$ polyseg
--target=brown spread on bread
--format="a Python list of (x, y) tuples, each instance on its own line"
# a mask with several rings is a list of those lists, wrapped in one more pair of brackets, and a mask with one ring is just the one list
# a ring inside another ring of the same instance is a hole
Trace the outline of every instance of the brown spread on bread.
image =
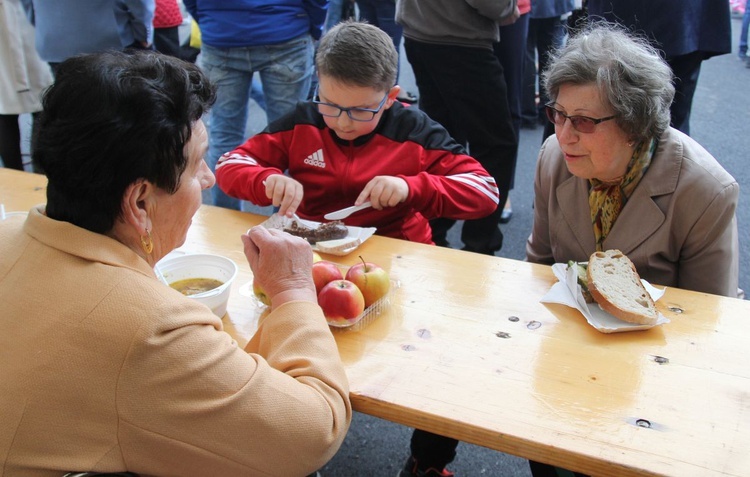
[(309, 227), (294, 220), (291, 224), (283, 229), (287, 233), (304, 238), (312, 244), (321, 241), (325, 241), (343, 238), (348, 235), (348, 230), (342, 221), (333, 221), (326, 223), (322, 223), (316, 227)]

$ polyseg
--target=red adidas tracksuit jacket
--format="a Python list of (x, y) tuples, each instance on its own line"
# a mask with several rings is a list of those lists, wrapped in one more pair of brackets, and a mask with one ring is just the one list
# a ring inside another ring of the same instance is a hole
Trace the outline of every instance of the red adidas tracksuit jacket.
[(270, 205), (263, 182), (267, 176), (285, 172), (304, 186), (304, 196), (297, 212), (301, 218), (323, 222), (323, 214), (351, 206), (368, 181), (379, 175), (397, 176), (405, 180), (409, 187), (409, 195), (406, 201), (394, 207), (377, 210), (370, 208), (357, 212), (344, 220), (345, 225), (377, 228), (376, 234), (430, 244), (432, 235), (428, 220), (434, 218), (474, 219), (483, 217), (494, 211), (498, 204), (498, 190), (495, 182), (478, 161), (467, 155), (464, 149), (450, 137), (446, 130), (420, 110), (396, 103), (382, 115), (380, 122), (374, 131), (353, 141), (341, 140), (327, 127), (313, 102), (298, 103), (294, 111), (274, 122), (236, 149), (223, 155), (216, 166), (217, 185), (227, 194), (263, 206)]

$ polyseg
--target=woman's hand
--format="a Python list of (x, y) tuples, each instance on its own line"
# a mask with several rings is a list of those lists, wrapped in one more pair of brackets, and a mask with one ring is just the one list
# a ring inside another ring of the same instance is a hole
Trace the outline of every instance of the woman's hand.
[(279, 174), (272, 174), (263, 181), (266, 188), (266, 196), (271, 200), (273, 205), (279, 208), (278, 214), (290, 217), (295, 213), (303, 197), (303, 187), (301, 183), (285, 175)]
[(392, 176), (377, 176), (368, 182), (356, 200), (354, 205), (358, 205), (368, 200), (372, 203), (373, 208), (380, 210), (386, 207), (393, 207), (406, 200), (409, 192), (408, 184), (403, 179)]
[(271, 307), (275, 308), (288, 301), (303, 300), (317, 302), (314, 283), (312, 277), (312, 264), (313, 256), (310, 244), (302, 238), (291, 235), (280, 230), (270, 229), (260, 226), (255, 226), (241, 237), (244, 245), (244, 252), (257, 282), (263, 289), (271, 301)]

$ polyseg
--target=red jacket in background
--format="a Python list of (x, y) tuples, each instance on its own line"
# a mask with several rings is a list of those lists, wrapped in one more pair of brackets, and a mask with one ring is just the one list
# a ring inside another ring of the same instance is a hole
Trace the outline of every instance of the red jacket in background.
[(169, 28), (178, 26), (182, 23), (183, 19), (177, 0), (156, 0), (153, 24), (154, 28)]

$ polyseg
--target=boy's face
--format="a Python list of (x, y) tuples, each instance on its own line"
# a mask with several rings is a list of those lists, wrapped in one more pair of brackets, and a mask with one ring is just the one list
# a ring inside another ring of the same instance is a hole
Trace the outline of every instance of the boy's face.
[(370, 133), (376, 128), (384, 111), (390, 108), (396, 99), (400, 88), (396, 85), (386, 93), (370, 87), (365, 87), (347, 84), (332, 79), (320, 74), (318, 92), (318, 101), (343, 108), (358, 108), (376, 110), (385, 97), (383, 105), (370, 121), (356, 121), (350, 118), (345, 110), (337, 117), (324, 116), (325, 124), (334, 131), (338, 137), (344, 140), (353, 140), (359, 137)]

